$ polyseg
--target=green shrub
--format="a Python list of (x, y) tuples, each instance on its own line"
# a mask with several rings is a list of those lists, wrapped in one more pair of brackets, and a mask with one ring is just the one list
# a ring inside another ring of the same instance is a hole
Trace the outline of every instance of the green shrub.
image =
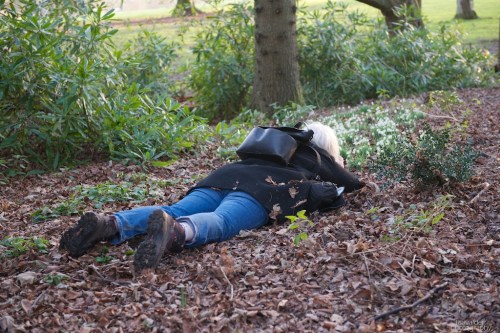
[(122, 73), (126, 75), (128, 85), (136, 84), (140, 90), (148, 93), (148, 96), (155, 100), (160, 100), (171, 95), (171, 84), (170, 74), (172, 62), (177, 58), (176, 50), (179, 45), (167, 42), (166, 38), (162, 38), (156, 33), (142, 30), (137, 37), (125, 45), (124, 54), (121, 59), (120, 66)]
[(195, 142), (200, 140), (204, 141), (204, 119), (194, 115), (192, 111), (173, 100), (167, 99), (156, 102), (144, 94), (137, 91), (137, 86), (133, 85), (123, 94), (118, 94), (107, 101), (103, 108), (102, 117), (102, 132), (98, 144), (103, 145), (114, 159), (129, 159), (135, 162), (144, 163), (166, 157), (176, 160), (178, 152), (191, 148)]
[[(204, 125), (204, 120), (193, 115), (191, 111), (166, 97), (169, 93), (169, 66), (175, 55), (175, 46), (153, 34), (145, 32), (124, 50), (117, 49), (110, 40), (115, 32), (108, 23), (113, 16), (113, 11), (105, 12), (103, 4), (96, 1), (59, 0), (38, 2), (22, 0), (15, 4), (0, 1), (0, 109), (2, 113), (0, 120), (0, 172), (4, 176), (27, 171), (34, 166), (47, 170), (57, 170), (61, 166), (77, 163), (79, 156), (89, 156), (88, 151), (102, 153), (115, 158), (125, 158), (144, 163), (163, 157), (171, 158), (181, 151), (192, 146), (201, 133), (199, 125)], [(27, 160), (32, 166), (11, 165)]]
[(195, 104), (199, 107), (198, 114), (213, 120), (228, 120), (237, 115), (247, 103), (253, 78), (253, 56), (254, 52), (253, 19), (253, 11), (248, 5), (238, 4), (227, 7), (216, 15), (208, 18), (208, 22), (204, 22), (200, 32), (196, 36), (193, 50), (196, 60), (190, 69), (189, 84), (193, 91)]
[(123, 83), (122, 79), (109, 64), (108, 58), (113, 58), (109, 46), (109, 39), (115, 33), (105, 22), (113, 16), (112, 12), (104, 12), (104, 7), (92, 1), (61, 0), (36, 2), (24, 0), (0, 4), (0, 49), (2, 53), (0, 60), (0, 108), (2, 112), (0, 119), (0, 150), (27, 156), (33, 161), (47, 169), (56, 169), (62, 164), (68, 163), (71, 158), (82, 151), (83, 147), (92, 140), (99, 120), (95, 116), (100, 104), (102, 91)]
[(349, 13), (346, 9), (348, 5), (333, 3), (329, 1), (324, 10), (307, 13), (303, 16), (299, 31), (299, 61), (301, 73), (301, 80), (306, 102), (319, 106), (325, 106), (343, 104), (354, 104), (366, 98), (365, 89), (366, 79), (363, 75), (363, 64), (359, 53), (364, 46), (360, 45), (359, 27), (367, 22), (366, 17), (355, 13)]
[(397, 31), (394, 36), (389, 36), (384, 29), (374, 29), (371, 35), (370, 53), (365, 53), (363, 62), (366, 64), (364, 73), (370, 86), (366, 96), (370, 98), (376, 97), (381, 90), (388, 91), (390, 96), (406, 96), (432, 90), (442, 90), (459, 87), (467, 87), (484, 85), (490, 77), (488, 68), (492, 59), (479, 49), (463, 46), (461, 34), (455, 28), (442, 26), (439, 34), (423, 29), (417, 29), (410, 26), (403, 31)]
[(381, 94), (386, 97), (407, 96), (431, 90), (443, 90), (459, 87), (472, 87), (488, 84), (491, 80), (493, 58), (481, 50), (463, 45), (461, 33), (454, 27), (442, 26), (437, 34), (424, 29), (417, 29), (409, 25), (391, 35), (382, 21), (368, 21), (364, 15), (348, 12), (346, 6), (328, 2), (322, 14), (316, 12), (305, 14), (299, 34), (299, 41), (301, 76), (306, 101), (321, 107), (340, 104), (354, 104), (365, 99), (378, 98)]
[(463, 144), (459, 143), (453, 144), (451, 141), (451, 131), (450, 127), (437, 130), (432, 130), (427, 124), (415, 143), (405, 137), (399, 136), (394, 143), (385, 147), (372, 165), (372, 169), (381, 175), (386, 177), (391, 181), (399, 181), (409, 177), (419, 185), (424, 185), (443, 184), (450, 181), (455, 182), (463, 182), (468, 180), (473, 174), (473, 165), (479, 153), (472, 149), (470, 140)]

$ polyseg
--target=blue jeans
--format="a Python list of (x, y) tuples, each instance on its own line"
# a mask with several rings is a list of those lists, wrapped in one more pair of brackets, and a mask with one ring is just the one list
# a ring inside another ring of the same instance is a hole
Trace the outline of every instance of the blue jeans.
[(117, 219), (117, 224), (119, 235), (109, 241), (113, 244), (118, 244), (138, 235), (146, 233), (148, 217), (154, 210), (161, 209), (181, 223), (188, 223), (194, 231), (194, 237), (191, 242), (186, 243), (186, 247), (196, 247), (204, 244), (223, 241), (232, 238), (242, 230), (249, 230), (263, 226), (268, 221), (268, 215), (265, 208), (250, 195), (242, 191), (222, 190), (216, 190), (209, 188), (200, 188), (192, 191), (180, 201), (170, 206), (147, 206), (119, 212), (113, 214)]

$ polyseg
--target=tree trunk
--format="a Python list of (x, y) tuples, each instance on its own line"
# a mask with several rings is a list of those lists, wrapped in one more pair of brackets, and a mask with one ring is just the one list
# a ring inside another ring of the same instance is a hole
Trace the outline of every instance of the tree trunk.
[(193, 0), (177, 0), (177, 2), (172, 14), (174, 16), (192, 16), (202, 12), (196, 8)]
[(296, 0), (255, 0), (255, 62), (253, 86), (253, 90), (250, 102), (250, 106), (271, 115), (273, 111), (272, 104), (285, 105), (290, 102), (303, 103), (299, 72), (296, 24)]
[(390, 32), (394, 32), (395, 29), (402, 26), (401, 24), (404, 18), (398, 16), (397, 13), (398, 8), (405, 6), (409, 9), (408, 14), (409, 16), (407, 22), (413, 26), (419, 28), (423, 28), (424, 26), (421, 15), (421, 0), (356, 0), (359, 2), (364, 3), (380, 10), (384, 17), (388, 28)]
[(477, 19), (478, 17), (477, 13), (474, 10), (474, 5), (473, 0), (457, 0), (457, 12), (455, 18), (460, 19)]

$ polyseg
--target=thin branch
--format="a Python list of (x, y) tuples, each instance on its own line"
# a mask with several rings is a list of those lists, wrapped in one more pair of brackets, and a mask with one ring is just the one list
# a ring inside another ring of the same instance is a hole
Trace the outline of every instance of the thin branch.
[(382, 319), (388, 316), (399, 312), (405, 310), (414, 308), (420, 304), (431, 298), (437, 291), (447, 286), (449, 282), (444, 282), (444, 283), (437, 285), (426, 294), (426, 295), (410, 305), (403, 306), (395, 308), (389, 311), (383, 313), (374, 317), (374, 321), (381, 319)]
[(46, 289), (42, 291), (39, 296), (38, 295), (36, 299), (35, 299), (31, 305), (29, 313), (31, 316), (31, 314), (33, 311), (33, 310), (47, 291), (47, 289)]
[(475, 203), (478, 199), (490, 186), (491, 185), (487, 182), (486, 182), (482, 185), (484, 185), (484, 188), (468, 203), (471, 204)]
[(223, 275), (230, 286), (231, 293), (230, 296), (230, 300), (234, 299), (233, 298), (233, 286), (227, 276), (222, 267), (220, 267), (220, 269)]
[(458, 122), (460, 121), (456, 118), (451, 116), (441, 115), (435, 115), (424, 112), (421, 112), (424, 114), (429, 117), (433, 118), (437, 118), (450, 119), (454, 121)]

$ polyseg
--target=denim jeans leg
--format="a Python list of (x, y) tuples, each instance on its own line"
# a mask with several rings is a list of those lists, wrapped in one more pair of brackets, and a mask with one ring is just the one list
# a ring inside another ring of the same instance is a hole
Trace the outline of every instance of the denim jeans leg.
[(184, 216), (177, 219), (180, 222), (184, 222), (190, 224), (193, 228), (195, 232), (195, 236), (193, 240), (185, 245), (187, 247), (197, 247), (208, 243), (219, 242), (229, 239), (235, 236), (242, 230), (251, 230), (263, 226), (268, 220), (268, 215), (266, 210), (260, 203), (247, 193), (240, 191), (227, 191), (222, 191), (225, 196), (221, 203), (214, 212), (208, 212), (195, 214), (188, 216)]
[(118, 235), (109, 241), (113, 244), (119, 244), (137, 235), (146, 233), (148, 219), (151, 213), (156, 210), (161, 209), (174, 218), (181, 216), (214, 211), (222, 201), (224, 195), (219, 191), (208, 188), (202, 188), (194, 190), (178, 202), (170, 206), (145, 206), (115, 213), (114, 215), (117, 219)]

